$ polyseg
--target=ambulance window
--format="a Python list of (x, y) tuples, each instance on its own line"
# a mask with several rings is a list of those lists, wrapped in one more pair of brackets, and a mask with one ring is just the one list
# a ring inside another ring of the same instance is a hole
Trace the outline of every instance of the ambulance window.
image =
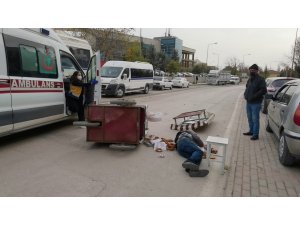
[(97, 57), (93, 56), (90, 63), (87, 73), (87, 82), (91, 81), (91, 80), (96, 78), (96, 58)]
[(17, 47), (6, 47), (7, 60), (8, 68), (8, 74), (11, 76), (20, 76), (21, 72), (21, 66), (19, 54), (19, 48)]
[(82, 71), (80, 67), (75, 61), (73, 57), (69, 54), (65, 52), (61, 51), (60, 50), (61, 60), (61, 64), (64, 75), (64, 77), (71, 77), (75, 71)]
[(12, 76), (21, 76), (21, 62), (20, 57), (19, 42), (17, 38), (11, 36), (5, 35), (3, 35), (7, 59), (8, 74)]
[(42, 77), (53, 78), (57, 78), (58, 76), (57, 69), (57, 65), (56, 61), (55, 52), (53, 48), (48, 46), (43, 46), (39, 48), (38, 49), (39, 68), (39, 71)]
[(36, 49), (33, 47), (22, 45), (20, 45), (20, 49), (22, 66), (22, 70), (25, 76), (35, 76), (37, 75), (38, 67), (37, 58)]

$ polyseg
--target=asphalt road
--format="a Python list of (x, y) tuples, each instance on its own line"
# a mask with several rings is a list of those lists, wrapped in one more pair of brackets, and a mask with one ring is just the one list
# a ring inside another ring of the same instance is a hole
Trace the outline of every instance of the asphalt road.
[[(73, 121), (67, 121), (8, 136), (0, 139), (0, 196), (222, 196), (225, 183), (226, 175), (221, 175), (221, 164), (216, 162), (211, 164), (209, 176), (202, 178), (190, 178), (181, 166), (184, 158), (180, 157), (177, 152), (168, 151), (164, 152), (166, 158), (160, 158), (158, 153), (151, 148), (141, 144), (134, 150), (123, 151), (110, 149), (107, 144), (98, 144), (86, 142), (86, 129), (71, 126)], [(204, 140), (210, 135), (230, 138), (231, 132), (235, 128), (236, 104), (244, 89), (243, 85), (212, 86), (201, 85), (183, 89), (177, 89), (161, 91), (153, 91), (149, 94), (134, 94), (124, 97), (128, 99), (135, 99), (138, 104), (147, 105), (150, 112), (162, 112), (162, 122), (149, 122), (149, 133), (160, 137), (175, 138), (176, 131), (170, 129), (170, 125), (173, 121), (173, 117), (183, 112), (204, 109), (215, 114), (215, 118), (211, 124), (197, 133)], [(103, 98), (103, 102), (109, 102), (112, 98)]]

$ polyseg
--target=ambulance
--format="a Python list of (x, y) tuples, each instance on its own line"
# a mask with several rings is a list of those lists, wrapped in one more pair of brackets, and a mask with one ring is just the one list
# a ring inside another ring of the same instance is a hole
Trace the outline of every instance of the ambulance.
[[(84, 73), (78, 62), (64, 43), (52, 29), (41, 29), (37, 28), (31, 29), (20, 29), (0, 28), (0, 136), (3, 136), (48, 124), (60, 121), (68, 118), (66, 102), (66, 93), (68, 90), (70, 73), (77, 70)], [(85, 82), (89, 82), (99, 76), (100, 62), (100, 54), (99, 52), (91, 58), (85, 78)], [(93, 102), (99, 102), (100, 94), (97, 99), (92, 99)]]

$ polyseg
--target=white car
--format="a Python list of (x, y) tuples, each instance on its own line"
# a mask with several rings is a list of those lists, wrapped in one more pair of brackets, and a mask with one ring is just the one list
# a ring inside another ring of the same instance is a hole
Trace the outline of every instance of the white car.
[(155, 76), (153, 80), (153, 89), (158, 89), (162, 90), (166, 88), (172, 89), (173, 83), (167, 78), (162, 77), (158, 76)]
[(174, 87), (182, 87), (180, 88), (186, 87), (188, 88), (189, 87), (189, 83), (186, 78), (182, 77), (176, 77), (172, 80), (173, 86)]
[(240, 83), (240, 78), (237, 76), (231, 76), (230, 81), (231, 84), (235, 84), (236, 85)]

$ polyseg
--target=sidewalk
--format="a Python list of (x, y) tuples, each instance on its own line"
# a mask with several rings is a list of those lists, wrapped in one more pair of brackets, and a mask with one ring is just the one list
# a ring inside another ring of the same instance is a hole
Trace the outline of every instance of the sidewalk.
[(299, 163), (292, 167), (285, 167), (281, 165), (278, 159), (278, 142), (274, 135), (265, 131), (265, 115), (261, 113), (260, 122), (260, 139), (256, 141), (251, 141), (249, 136), (245, 136), (241, 133), (249, 131), (245, 107), (245, 101), (241, 98), (239, 101), (239, 112), (234, 131), (231, 138), (231, 155), (227, 162), (229, 162), (230, 167), (227, 173), (227, 181), (224, 192), (224, 196), (229, 197), (263, 197), (270, 196), (274, 197), (281, 196), (300, 196), (300, 167)]

